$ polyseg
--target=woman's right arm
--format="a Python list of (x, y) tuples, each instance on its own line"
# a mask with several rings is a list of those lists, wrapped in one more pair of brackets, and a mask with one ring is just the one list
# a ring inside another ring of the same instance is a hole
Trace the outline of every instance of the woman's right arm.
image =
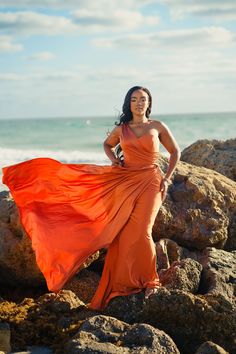
[(111, 160), (113, 166), (114, 165), (121, 165), (122, 163), (122, 161), (118, 158), (115, 156), (114, 149), (116, 145), (120, 142), (120, 136), (121, 128), (122, 127), (118, 126), (114, 128), (106, 139), (103, 144), (104, 150), (109, 159)]

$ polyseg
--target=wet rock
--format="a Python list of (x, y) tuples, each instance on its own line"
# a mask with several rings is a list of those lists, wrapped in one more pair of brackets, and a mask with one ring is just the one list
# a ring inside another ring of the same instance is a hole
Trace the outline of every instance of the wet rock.
[(235, 181), (236, 181), (236, 139), (230, 139), (225, 141), (213, 139), (213, 140), (202, 139), (197, 141), (184, 149), (181, 153), (181, 160), (198, 166), (202, 166), (216, 171)]
[[(181, 161), (178, 164), (173, 177), (173, 183), (169, 186), (168, 194), (157, 216), (153, 229), (153, 236), (156, 241), (162, 238), (168, 238), (175, 241), (180, 245), (192, 249), (203, 249), (207, 247), (213, 246), (217, 248), (223, 248), (230, 250), (236, 249), (236, 182), (212, 170), (202, 167), (195, 166)], [(164, 171), (167, 167), (168, 160), (162, 157), (158, 163)]]
[(207, 341), (200, 346), (195, 354), (229, 354), (229, 352), (227, 352), (221, 347), (214, 343), (210, 341)]
[(152, 295), (145, 301), (143, 293), (136, 294), (124, 297), (117, 297), (111, 300), (105, 312), (106, 315), (115, 317), (128, 323), (141, 322), (147, 323), (168, 333), (177, 345), (182, 354), (189, 354), (195, 352), (202, 342), (209, 340), (232, 352), (236, 351), (236, 344), (234, 340), (236, 332), (236, 314), (231, 305), (222, 298), (213, 296), (194, 295), (185, 291), (177, 290), (169, 290), (164, 287), (160, 287), (156, 293)]
[(179, 353), (179, 351), (171, 338), (166, 333), (147, 324), (138, 324), (130, 325), (111, 317), (101, 315), (99, 316), (95, 316), (89, 319), (82, 324), (78, 332), (69, 343), (67, 349), (67, 354), (86, 353), (101, 353), (105, 354), (112, 353), (122, 354), (135, 353), (158, 354), (162, 353), (171, 354)]
[(166, 270), (161, 270), (159, 273), (160, 280), (163, 286), (164, 286), (168, 289), (175, 289), (184, 290), (193, 293), (197, 293), (199, 287), (202, 268), (201, 264), (198, 262), (189, 258), (180, 261), (176, 261), (172, 262), (171, 267)]
[(0, 351), (1, 351), (7, 354), (10, 353), (11, 349), (10, 340), (10, 327), (8, 323), (0, 322)]

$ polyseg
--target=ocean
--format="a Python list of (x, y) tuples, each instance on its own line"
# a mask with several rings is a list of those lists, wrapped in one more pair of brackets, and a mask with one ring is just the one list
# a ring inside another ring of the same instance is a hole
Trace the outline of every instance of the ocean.
[[(106, 165), (110, 163), (103, 150), (103, 142), (107, 136), (107, 132), (113, 129), (116, 118), (108, 117), (89, 117), (83, 118), (78, 118), (16, 119), (0, 120), (0, 190), (5, 190), (8, 188), (1, 183), (1, 167), (13, 164), (37, 157), (48, 157), (53, 158), (65, 163), (93, 163), (101, 165)], [(231, 138), (235, 138), (236, 128), (236, 112), (229, 112), (227, 113), (202, 113), (182, 114), (160, 115), (152, 115), (151, 119), (161, 120), (168, 126), (179, 145), (181, 150), (200, 139), (213, 139), (226, 140)], [(167, 156), (168, 154), (163, 146), (161, 146), (161, 152)]]

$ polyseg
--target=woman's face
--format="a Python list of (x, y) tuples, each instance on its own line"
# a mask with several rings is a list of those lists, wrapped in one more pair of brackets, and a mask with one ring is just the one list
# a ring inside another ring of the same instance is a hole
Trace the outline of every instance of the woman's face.
[(133, 115), (145, 115), (148, 107), (149, 107), (149, 98), (148, 94), (144, 91), (140, 89), (141, 90), (137, 90), (132, 93), (130, 103), (130, 109)]

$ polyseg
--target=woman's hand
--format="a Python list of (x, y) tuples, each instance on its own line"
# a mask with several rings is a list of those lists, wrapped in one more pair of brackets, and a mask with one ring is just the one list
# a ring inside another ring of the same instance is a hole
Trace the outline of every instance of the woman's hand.
[(162, 201), (163, 203), (165, 199), (167, 194), (168, 186), (169, 184), (167, 180), (163, 178), (161, 182), (160, 189), (161, 193), (162, 191), (161, 198), (162, 196)]
[(122, 162), (119, 158), (116, 158), (112, 159), (111, 163), (112, 161), (112, 166), (120, 166), (118, 165), (123, 166), (123, 160)]

